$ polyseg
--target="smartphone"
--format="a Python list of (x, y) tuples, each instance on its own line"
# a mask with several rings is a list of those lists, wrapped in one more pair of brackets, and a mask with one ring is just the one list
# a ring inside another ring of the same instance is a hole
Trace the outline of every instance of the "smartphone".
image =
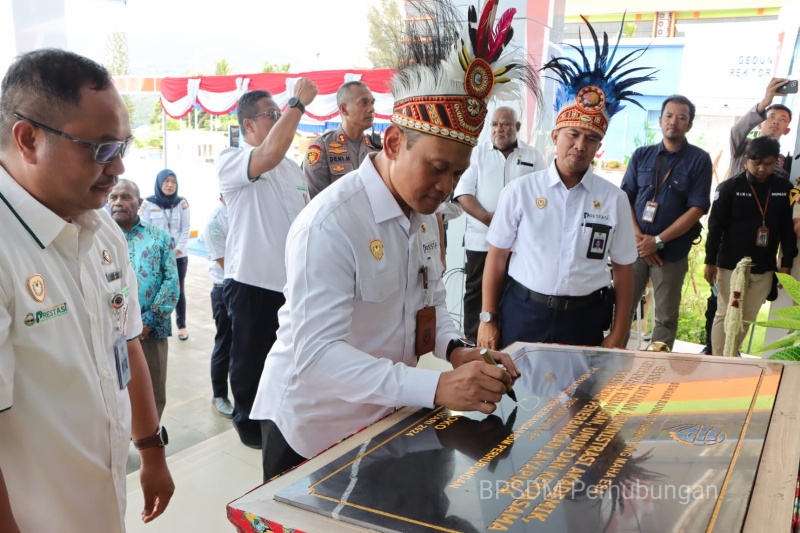
[(776, 93), (783, 94), (794, 94), (798, 92), (798, 80), (790, 80), (785, 84), (779, 87), (776, 91)]

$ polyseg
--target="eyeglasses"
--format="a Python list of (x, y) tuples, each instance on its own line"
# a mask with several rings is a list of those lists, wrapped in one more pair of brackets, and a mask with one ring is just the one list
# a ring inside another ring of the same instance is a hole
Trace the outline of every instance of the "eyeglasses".
[(124, 157), (130, 145), (134, 139), (133, 135), (123, 141), (102, 142), (98, 143), (84, 140), (45, 125), (22, 115), (18, 113), (13, 113), (17, 119), (26, 121), (43, 130), (63, 137), (77, 143), (82, 144), (94, 150), (93, 159), (97, 162), (103, 164), (109, 163), (118, 156)]
[(272, 110), (268, 110), (270, 111), (265, 111), (257, 114), (250, 117), (252, 119), (254, 119), (262, 115), (267, 115), (271, 120), (276, 121), (281, 118), (282, 114), (280, 111)]

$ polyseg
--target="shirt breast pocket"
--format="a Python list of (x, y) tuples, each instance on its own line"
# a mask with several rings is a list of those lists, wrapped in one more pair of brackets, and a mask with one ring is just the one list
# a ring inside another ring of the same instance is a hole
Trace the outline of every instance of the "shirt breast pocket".
[(674, 171), (670, 180), (670, 188), (676, 192), (684, 198), (687, 198), (691, 186), (689, 173), (680, 171)]
[(643, 166), (637, 168), (637, 185), (639, 189), (644, 190), (651, 188), (653, 186), (654, 168), (651, 166)]
[(391, 296), (398, 292), (400, 286), (399, 271), (384, 272), (368, 278), (361, 279), (360, 284), (361, 295), (364, 302), (379, 303), (384, 301)]

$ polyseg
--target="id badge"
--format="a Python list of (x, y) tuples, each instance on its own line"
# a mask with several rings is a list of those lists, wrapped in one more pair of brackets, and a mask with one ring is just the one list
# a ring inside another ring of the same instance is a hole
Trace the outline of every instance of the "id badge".
[(436, 309), (433, 305), (423, 308), (416, 313), (416, 329), (415, 354), (418, 358), (427, 353), (432, 352), (435, 346), (436, 330)]
[(756, 246), (761, 247), (767, 247), (769, 240), (769, 228), (765, 226), (762, 226), (757, 229)]
[(587, 258), (601, 260), (605, 258), (605, 254), (611, 229), (611, 226), (595, 224), (591, 226), (592, 232), (587, 253)]
[(647, 201), (642, 216), (642, 221), (649, 223), (653, 223), (655, 219), (656, 214), (658, 207), (658, 203), (654, 201)]
[(120, 386), (120, 390), (124, 390), (131, 379), (131, 374), (129, 358), (126, 339), (123, 335), (119, 335), (114, 345), (114, 351), (119, 384)]

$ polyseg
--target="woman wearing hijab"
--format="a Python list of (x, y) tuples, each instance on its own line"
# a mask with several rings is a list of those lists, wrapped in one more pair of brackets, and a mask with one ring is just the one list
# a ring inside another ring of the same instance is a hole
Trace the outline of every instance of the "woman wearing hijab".
[(140, 216), (143, 221), (164, 229), (172, 238), (178, 268), (180, 291), (179, 299), (176, 308), (176, 322), (179, 340), (188, 340), (188, 333), (186, 326), (186, 305), (184, 284), (188, 263), (187, 248), (190, 229), (190, 210), (188, 202), (178, 195), (178, 186), (176, 174), (167, 168), (158, 173), (154, 189), (155, 194), (147, 198), (141, 208)]

